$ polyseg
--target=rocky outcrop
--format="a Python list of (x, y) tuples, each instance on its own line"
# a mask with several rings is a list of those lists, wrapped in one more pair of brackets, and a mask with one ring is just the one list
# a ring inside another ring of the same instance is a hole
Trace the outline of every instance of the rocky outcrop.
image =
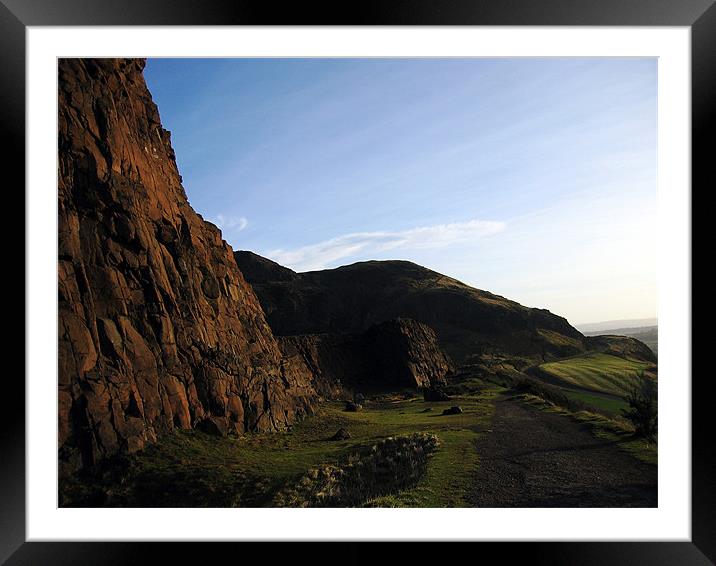
[(265, 319), (261, 306), (236, 265), (231, 248), (222, 239), (220, 230), (197, 215), (187, 201), (170, 142), (142, 75), (144, 60), (64, 59), (59, 61), (59, 291), (59, 440), (61, 463), (74, 469), (120, 451), (134, 451), (174, 428), (204, 427), (220, 432), (281, 429), (309, 410), (314, 393), (304, 364), (284, 358)]
[(455, 370), (452, 363), (438, 345), (435, 332), (426, 325), (410, 319), (401, 318), (382, 322), (368, 329), (363, 336), (366, 351), (370, 353), (376, 379), (381, 382), (404, 387), (417, 387), (422, 388), (444, 384), (446, 375)]
[(380, 390), (407, 388), (421, 388), (444, 384), (446, 376), (455, 370), (452, 363), (438, 345), (435, 334), (428, 326), (409, 319), (394, 319), (372, 326), (365, 333), (349, 335), (341, 334), (306, 335), (278, 338), (287, 359), (302, 361), (313, 377), (313, 387), (325, 397), (336, 397), (351, 391)]
[(272, 330), (278, 335), (325, 333), (358, 333), (367, 330), (371, 325), (400, 317), (410, 318), (423, 323), (435, 330), (440, 345), (456, 363), (463, 364), (496, 356), (507, 357), (526, 368), (536, 362), (577, 354), (586, 351), (584, 336), (563, 318), (542, 309), (528, 308), (506, 298), (468, 286), (454, 279), (407, 261), (369, 261), (321, 271), (297, 273), (250, 252), (236, 252), (235, 257), (240, 269), (247, 269), (247, 278), (258, 295)]

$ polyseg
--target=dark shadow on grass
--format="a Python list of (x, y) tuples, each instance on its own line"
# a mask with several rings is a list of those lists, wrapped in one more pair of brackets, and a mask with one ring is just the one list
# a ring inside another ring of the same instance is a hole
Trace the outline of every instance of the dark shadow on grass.
[(610, 441), (604, 440), (597, 440), (595, 443), (574, 445), (575, 446), (565, 446), (553, 448), (548, 448), (536, 450), (531, 450), (522, 452), (514, 453), (514, 457), (526, 456), (541, 453), (555, 453), (576, 452), (601, 449), (607, 446), (615, 446), (624, 441), (614, 440)]
[[(578, 491), (573, 493), (558, 493), (539, 498), (532, 499), (528, 501), (521, 501), (510, 506), (528, 508), (653, 508), (658, 506), (657, 496), (658, 490), (656, 485), (631, 483), (615, 486), (595, 487)], [(651, 499), (655, 502), (651, 505), (636, 505), (634, 500)]]

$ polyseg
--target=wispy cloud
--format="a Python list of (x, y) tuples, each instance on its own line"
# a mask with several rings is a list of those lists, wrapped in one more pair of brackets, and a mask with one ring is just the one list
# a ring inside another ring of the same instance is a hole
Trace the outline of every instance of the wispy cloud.
[(245, 229), (248, 225), (248, 221), (245, 217), (229, 216), (228, 217), (221, 214), (218, 214), (215, 219), (215, 223), (221, 230), (229, 232), (236, 232)]
[(401, 231), (384, 231), (351, 233), (313, 244), (292, 249), (275, 249), (265, 254), (274, 261), (298, 271), (307, 271), (327, 268), (339, 260), (358, 255), (365, 257), (390, 250), (425, 249), (446, 247), (458, 243), (470, 242), (482, 237), (497, 233), (505, 229), (505, 224), (498, 221), (472, 220), (470, 221), (419, 227)]

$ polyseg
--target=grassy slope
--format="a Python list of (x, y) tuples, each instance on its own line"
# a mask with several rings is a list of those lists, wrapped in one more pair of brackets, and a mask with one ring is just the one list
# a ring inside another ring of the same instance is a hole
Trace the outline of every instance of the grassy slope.
[[(501, 389), (493, 387), (477, 395), (465, 396), (445, 402), (426, 403), (421, 399), (397, 399), (368, 403), (362, 412), (345, 413), (339, 403), (325, 403), (318, 414), (299, 423), (286, 433), (248, 435), (238, 438), (215, 438), (196, 431), (181, 431), (168, 436), (160, 443), (115, 464), (104, 475), (72, 481), (61, 486), (63, 506), (97, 505), (120, 506), (236, 506), (256, 507), (270, 505), (272, 497), (282, 487), (296, 480), (310, 468), (319, 464), (337, 462), (358, 446), (388, 437), (422, 431), (436, 433), (441, 441), (440, 449), (431, 458), (427, 473), (418, 485), (397, 495), (372, 501), (371, 505), (432, 507), (467, 505), (464, 497), (477, 462), (474, 442), (482, 430), (489, 428), (494, 408), (492, 400)], [(328, 440), (340, 426), (348, 429), (352, 439), (337, 442)], [(459, 415), (441, 416), (442, 409), (459, 403), (465, 413)], [(422, 412), (430, 406), (432, 411)]]
[(614, 415), (622, 415), (622, 409), (628, 409), (628, 404), (621, 399), (609, 398), (602, 395), (589, 393), (590, 392), (571, 389), (564, 387), (559, 388), (563, 394), (569, 398), (579, 401), (587, 405)]
[(626, 359), (603, 353), (590, 353), (540, 365), (539, 369), (553, 378), (565, 384), (619, 396), (627, 394), (634, 381), (640, 373), (654, 364), (646, 362)]

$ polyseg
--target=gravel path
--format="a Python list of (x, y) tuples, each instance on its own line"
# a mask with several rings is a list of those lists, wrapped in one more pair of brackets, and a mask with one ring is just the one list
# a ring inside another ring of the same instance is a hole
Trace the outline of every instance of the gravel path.
[(480, 507), (657, 507), (657, 467), (637, 460), (622, 450), (615, 443), (593, 437), (586, 426), (561, 415), (551, 414), (501, 397), (496, 400), (496, 410), (491, 431), (485, 434), (475, 443), (480, 460), (471, 497), (473, 505)]

